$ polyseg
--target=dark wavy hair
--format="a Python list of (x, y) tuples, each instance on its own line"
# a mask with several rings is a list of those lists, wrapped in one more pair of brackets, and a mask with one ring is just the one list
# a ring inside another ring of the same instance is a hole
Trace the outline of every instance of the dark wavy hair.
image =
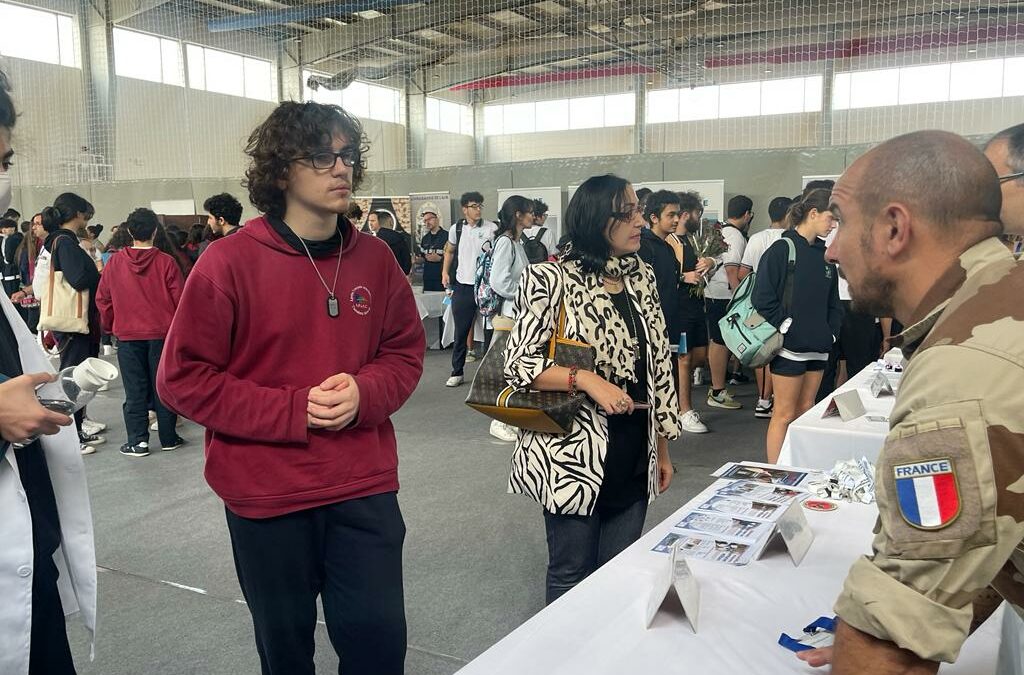
[(133, 242), (133, 238), (125, 224), (114, 230), (107, 244), (107, 250), (112, 251), (124, 249), (132, 246)]
[(67, 192), (58, 196), (54, 201), (53, 206), (44, 208), (41, 213), (43, 226), (46, 232), (51, 233), (61, 228), (61, 226), (73, 220), (80, 213), (84, 214), (87, 218), (91, 218), (95, 211), (93, 205), (85, 199), (75, 193)]
[(0, 128), (14, 129), (17, 119), (17, 115), (13, 100), (8, 92), (12, 89), (5, 73), (0, 70)]
[(787, 228), (792, 229), (803, 222), (811, 210), (815, 209), (821, 212), (828, 210), (831, 200), (831, 189), (820, 188), (808, 192), (801, 200), (793, 202), (790, 206), (786, 216), (786, 224)]
[(515, 229), (517, 214), (534, 213), (535, 205), (535, 201), (520, 195), (511, 195), (503, 203), (501, 208), (498, 213), (498, 227), (495, 233), (495, 237), (510, 233), (514, 233)]
[(353, 167), (352, 190), (356, 190), (362, 182), (366, 169), (364, 157), (369, 148), (361, 123), (339, 106), (311, 102), (301, 103), (289, 101), (281, 103), (250, 135), (245, 151), (251, 160), (242, 185), (248, 189), (251, 202), (262, 212), (279, 217), (283, 216), (285, 209), (285, 191), (279, 187), (279, 181), (287, 177), (290, 164), (295, 158), (330, 147), (335, 133), (348, 139), (349, 145), (359, 148), (360, 156)]
[(595, 273), (603, 270), (611, 256), (610, 246), (605, 232), (610, 220), (621, 220), (621, 211), (626, 199), (626, 191), (630, 184), (627, 180), (612, 174), (590, 177), (579, 186), (568, 205), (565, 215), (566, 232), (559, 246), (566, 260), (579, 260), (584, 272)]
[(126, 220), (123, 229), (126, 229), (134, 240), (143, 241), (148, 241), (154, 238), (156, 231), (160, 226), (159, 220), (156, 214), (151, 209), (145, 208), (138, 208), (130, 213)]
[(215, 218), (222, 218), (229, 224), (233, 226), (239, 226), (243, 210), (241, 203), (233, 195), (226, 193), (222, 193), (210, 197), (206, 199), (203, 206), (204, 210)]
[(670, 205), (680, 206), (681, 202), (679, 194), (668, 190), (659, 190), (648, 195), (644, 205), (644, 216), (645, 224), (651, 226), (651, 217), (654, 216), (660, 219), (665, 208)]

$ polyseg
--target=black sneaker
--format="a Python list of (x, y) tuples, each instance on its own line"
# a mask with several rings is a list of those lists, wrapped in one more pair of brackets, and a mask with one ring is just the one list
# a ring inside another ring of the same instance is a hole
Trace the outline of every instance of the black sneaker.
[(729, 385), (734, 386), (750, 383), (750, 378), (741, 372), (737, 372), (730, 375), (728, 382)]
[(133, 445), (126, 443), (120, 447), (119, 452), (123, 455), (131, 457), (144, 457), (150, 455), (148, 442), (140, 442)]
[(88, 434), (81, 432), (79, 432), (80, 445), (95, 446), (101, 445), (106, 442), (105, 437), (97, 434)]
[(177, 435), (172, 444), (168, 446), (162, 446), (162, 451), (171, 451), (175, 450), (179, 448), (186, 443), (185, 439)]
[(758, 403), (755, 408), (754, 414), (756, 418), (763, 418), (761, 419), (771, 418), (773, 413), (773, 401), (769, 401), (769, 405), (764, 406)]

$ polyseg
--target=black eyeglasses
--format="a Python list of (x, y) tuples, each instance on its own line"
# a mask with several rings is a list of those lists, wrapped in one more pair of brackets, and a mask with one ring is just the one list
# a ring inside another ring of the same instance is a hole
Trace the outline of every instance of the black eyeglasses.
[(1024, 171), (1013, 173), (999, 177), (1000, 184), (1013, 180), (1024, 177)]
[(464, 208), (471, 209), (481, 209), (483, 205), (473, 202), (465, 205)]
[(356, 148), (346, 147), (337, 152), (323, 151), (314, 153), (294, 158), (292, 161), (308, 160), (315, 169), (323, 170), (332, 169), (339, 158), (346, 167), (353, 167), (361, 161), (361, 152)]
[(615, 219), (620, 221), (629, 222), (637, 215), (642, 215), (643, 208), (638, 204), (628, 206), (626, 210), (619, 212), (613, 212), (612, 214)]

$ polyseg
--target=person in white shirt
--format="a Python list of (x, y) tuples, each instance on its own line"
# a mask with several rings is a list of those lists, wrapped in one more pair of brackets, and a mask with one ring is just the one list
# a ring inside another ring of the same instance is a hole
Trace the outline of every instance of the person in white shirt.
[(548, 205), (543, 201), (536, 198), (533, 202), (533, 223), (522, 233), (527, 237), (533, 239), (540, 235), (540, 241), (545, 247), (548, 256), (555, 254), (557, 249), (557, 239), (556, 234), (553, 228), (547, 226), (548, 212)]
[(737, 195), (730, 199), (727, 206), (727, 220), (721, 231), (730, 249), (721, 255), (719, 267), (708, 283), (705, 292), (710, 343), (708, 353), (712, 384), (708, 392), (707, 405), (731, 411), (742, 407), (726, 389), (726, 377), (730, 354), (722, 338), (719, 322), (724, 316), (733, 292), (740, 282), (739, 272), (746, 244), (746, 233), (754, 216), (752, 199), (743, 195)]
[[(770, 227), (752, 235), (746, 245), (738, 276), (741, 281), (752, 272), (756, 273), (760, 260), (764, 253), (775, 241), (779, 240), (785, 227), (786, 215), (793, 201), (790, 197), (777, 196), (769, 204), (768, 210), (771, 223)], [(772, 381), (766, 366), (755, 370), (755, 374), (759, 397), (755, 410), (755, 418), (770, 418), (772, 414)]]
[[(474, 288), (477, 259), (487, 243), (492, 242), (497, 224), (482, 219), (483, 196), (478, 192), (466, 192), (460, 200), (464, 218), (450, 229), (442, 269), (442, 284), (452, 292), (452, 311), (455, 330), (451, 374), (445, 385), (449, 387), (456, 387), (464, 383), (464, 367), (468, 351), (467, 340), (475, 322), (477, 310)], [(489, 331), (485, 331), (485, 347), (489, 340)]]
[[(522, 241), (524, 231), (534, 223), (534, 201), (519, 195), (513, 195), (506, 199), (498, 214), (498, 226), (495, 233), (489, 282), (492, 289), (501, 299), (498, 316), (493, 319), (494, 328), (501, 330), (511, 330), (514, 324), (514, 306), (523, 272), (529, 264), (527, 253)], [(494, 419), (490, 425), (490, 434), (501, 440), (511, 442), (518, 438), (515, 428)]]

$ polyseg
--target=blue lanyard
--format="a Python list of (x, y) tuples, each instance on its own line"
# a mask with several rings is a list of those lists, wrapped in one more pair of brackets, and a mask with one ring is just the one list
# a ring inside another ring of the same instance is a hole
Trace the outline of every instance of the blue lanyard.
[[(805, 637), (817, 633), (819, 630), (827, 632), (834, 633), (835, 629), (836, 617), (826, 617), (822, 616), (804, 628), (803, 631)], [(779, 645), (794, 652), (797, 652), (814, 649), (814, 647), (801, 643), (800, 639), (791, 637), (783, 632), (778, 641)]]

